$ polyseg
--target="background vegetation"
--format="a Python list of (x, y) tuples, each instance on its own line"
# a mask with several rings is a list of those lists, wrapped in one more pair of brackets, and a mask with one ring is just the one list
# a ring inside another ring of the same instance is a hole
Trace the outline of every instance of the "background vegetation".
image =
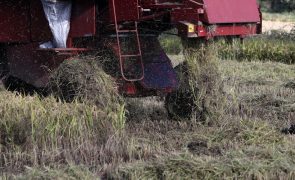
[[(226, 40), (228, 39), (219, 39), (215, 41), (217, 47), (218, 54), (221, 59), (234, 59), (242, 61), (245, 60), (249, 61), (253, 60), (268, 61), (270, 60), (289, 64), (293, 64), (295, 60), (295, 29), (288, 33), (281, 31), (275, 31), (269, 32), (257, 37), (247, 38), (242, 42), (238, 39), (231, 41)], [(162, 42), (163, 48), (170, 54), (179, 54), (183, 49), (180, 38), (175, 36), (170, 36), (164, 35), (160, 38), (166, 38)]]
[(295, 4), (294, 0), (259, 0), (259, 1), (261, 5), (263, 10), (266, 11), (279, 12), (290, 11), (294, 11), (295, 9)]

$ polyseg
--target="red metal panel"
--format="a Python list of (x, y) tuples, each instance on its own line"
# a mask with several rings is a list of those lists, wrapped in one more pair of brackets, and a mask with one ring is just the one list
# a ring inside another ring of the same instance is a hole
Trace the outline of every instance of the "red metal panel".
[(43, 7), (41, 1), (42, 0), (31, 0), (31, 5), (30, 3), (31, 9), (30, 7), (31, 11), (31, 35), (32, 41), (44, 41), (51, 40), (52, 38), (51, 30), (50, 29), (44, 13)]
[(143, 5), (150, 5), (155, 4), (155, 1), (157, 0), (142, 0), (144, 1), (140, 1), (140, 5), (142, 6)]
[(158, 5), (159, 4), (163, 3), (170, 4), (179, 4), (183, 3), (183, 0), (157, 0)]
[(209, 29), (203, 26), (198, 26), (197, 29), (198, 37), (205, 37), (210, 38), (216, 36), (245, 36), (252, 35), (256, 34), (257, 30), (257, 24), (253, 24), (249, 25), (239, 25), (235, 26), (231, 25), (224, 25), (216, 26), (213, 30), (209, 31), (207, 30)]
[(148, 5), (157, 4), (179, 4), (183, 3), (184, 0), (144, 0), (146, 1), (142, 1), (142, 4)]
[[(117, 21), (119, 22), (124, 21), (135, 21), (139, 19), (139, 13), (138, 0), (114, 0), (115, 1), (115, 5), (117, 17)], [(114, 16), (113, 18), (114, 11), (113, 13), (113, 8), (114, 7), (110, 6), (110, 13), (112, 21), (114, 21)], [(112, 0), (109, 0), (109, 4), (112, 4)]]
[(207, 16), (208, 23), (212, 24), (219, 23), (241, 23), (258, 22), (260, 21), (259, 14), (258, 6), (256, 0), (203, 0), (204, 4), (205, 11)]
[[(93, 0), (86, 1), (84, 0), (77, 0), (73, 3), (71, 23), (71, 28), (69, 36), (72, 37), (81, 37), (95, 35), (96, 31), (95, 12), (96, 14), (95, 4)], [(41, 0), (31, 0), (31, 22), (32, 40), (35, 41), (44, 41), (48, 40), (52, 38), (52, 35), (47, 21), (44, 13), (42, 5)]]
[(28, 41), (30, 38), (30, 30), (29, 26), (30, 22), (29, 17), (29, 3), (25, 0), (1, 0), (0, 3), (0, 42), (15, 42)]
[(56, 54), (52, 52), (46, 51), (38, 51), (39, 43), (29, 43), (31, 44), (26, 44), (12, 45), (7, 47), (7, 57), (10, 71), (10, 75), (18, 78), (38, 88), (46, 86), (49, 80), (50, 72), (58, 67), (65, 59), (69, 58), (69, 56), (56, 56)]
[(95, 35), (96, 31), (96, 9), (94, 0), (87, 0), (89, 1), (81, 0), (75, 0), (73, 6), (72, 13), (71, 26), (70, 37), (78, 37), (91, 36)]
[(172, 11), (171, 12), (171, 21), (175, 23), (182, 21), (191, 22), (198, 22), (199, 20), (199, 15), (194, 9), (190, 9), (178, 8), (180, 9), (175, 9)]

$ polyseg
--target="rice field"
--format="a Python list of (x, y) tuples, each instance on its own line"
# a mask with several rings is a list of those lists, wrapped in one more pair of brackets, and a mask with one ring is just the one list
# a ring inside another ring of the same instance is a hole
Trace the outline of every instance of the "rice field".
[[(135, 179), (173, 179), (182, 178), (186, 179), (197, 178), (211, 179), (228, 178), (262, 179), (277, 178), (287, 179), (294, 177), (294, 139), (292, 135), (284, 135), (279, 131), (295, 122), (295, 89), (294, 84), (295, 66), (270, 61), (266, 62), (255, 61), (247, 62), (239, 62), (235, 60), (222, 60), (218, 63), (227, 96), (222, 113), (219, 118), (205, 123), (169, 119), (162, 99), (156, 97), (140, 99), (126, 99), (126, 111), (108, 112), (86, 103), (77, 102), (71, 103), (59, 102), (53, 97), (23, 96), (2, 89), (0, 93), (1, 102), (0, 121), (1, 143), (0, 170), (2, 178), (25, 179), (29, 178), (68, 179), (122, 178)], [(183, 58), (180, 54), (170, 57), (176, 61)]]
[[(198, 112), (206, 112), (202, 119), (180, 119), (169, 116), (165, 106), (165, 100), (161, 97), (135, 98), (120, 98), (113, 89), (115, 85), (108, 76), (100, 71), (100, 67), (92, 61), (82, 61), (86, 64), (81, 68), (94, 67), (94, 71), (86, 71), (97, 78), (88, 77), (85, 84), (92, 84), (85, 94), (81, 94), (77, 91), (64, 92), (62, 88), (55, 92), (61, 93), (43, 97), (37, 94), (25, 95), (15, 92), (7, 91), (1, 83), (0, 90), (0, 179), (260, 179), (295, 179), (295, 139), (291, 129), (285, 129), (295, 123), (295, 42), (291, 33), (275, 33), (259, 38), (249, 39), (243, 44), (227, 44), (222, 40), (214, 43), (208, 54), (202, 55), (199, 51), (181, 54), (182, 49), (177, 49), (178, 53), (171, 53), (170, 57), (176, 67), (186, 59), (191, 74), (190, 79), (207, 88), (201, 88), (194, 100), (202, 107)], [(57, 70), (56, 79), (52, 79), (55, 89), (68, 85), (77, 90), (77, 82), (81, 82), (81, 74), (68, 71), (66, 76), (60, 76)], [(70, 95), (72, 93), (80, 98), (64, 100), (56, 98), (57, 95)], [(77, 65), (78, 59), (66, 65), (62, 69), (70, 70)], [(99, 89), (102, 95), (93, 96), (93, 89)], [(73, 81), (64, 85), (64, 80), (70, 77)], [(107, 87), (95, 86), (99, 83), (108, 83)], [(170, 47), (169, 40), (163, 43)], [(189, 88), (197, 88), (190, 83)], [(82, 83), (78, 88), (85, 89)], [(99, 102), (109, 102), (104, 105)], [(173, 43), (172, 51), (176, 48)], [(196, 59), (201, 63), (195, 64)]]

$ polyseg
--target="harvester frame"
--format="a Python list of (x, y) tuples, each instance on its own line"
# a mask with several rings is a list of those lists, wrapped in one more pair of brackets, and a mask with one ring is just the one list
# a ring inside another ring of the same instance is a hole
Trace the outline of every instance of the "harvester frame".
[[(71, 23), (71, 29), (67, 43), (67, 48), (39, 49), (40, 43), (50, 40), (52, 36), (43, 12), (41, 0), (2, 0), (0, 4), (0, 25), (1, 29), (0, 36), (1, 50), (6, 58), (9, 75), (20, 79), (39, 88), (46, 87), (51, 73), (64, 61), (80, 54), (96, 51), (107, 48), (111, 50), (117, 58), (121, 76), (115, 77), (118, 82), (120, 92), (127, 96), (137, 97), (170, 93), (178, 88), (178, 80), (169, 58), (161, 48), (157, 39), (158, 35), (167, 30), (174, 28), (178, 28), (178, 35), (185, 39), (209, 39), (220, 36), (242, 37), (261, 33), (261, 13), (256, 0), (139, 0), (73, 0), (73, 5)], [(131, 52), (125, 52), (121, 40), (128, 36), (134, 36), (132, 41), (127, 42), (128, 47), (131, 43), (135, 46)]]

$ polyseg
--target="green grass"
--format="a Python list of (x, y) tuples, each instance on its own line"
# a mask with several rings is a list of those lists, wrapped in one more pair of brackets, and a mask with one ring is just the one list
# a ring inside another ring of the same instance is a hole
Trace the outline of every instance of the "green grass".
[(89, 171), (89, 169), (85, 167), (72, 165), (73, 166), (54, 168), (48, 167), (40, 168), (36, 168), (26, 167), (23, 173), (16, 175), (6, 174), (1, 177), (4, 179), (14, 179), (18, 180), (37, 179), (48, 179), (48, 180), (52, 179), (56, 179), (60, 180), (64, 179), (71, 180), (75, 179), (92, 180), (96, 179), (98, 180), (100, 179), (98, 175)]
[[(214, 123), (205, 124), (186, 121), (172, 121), (168, 119), (162, 101), (156, 98), (134, 99), (128, 101), (128, 119), (122, 130), (122, 123), (115, 123), (120, 113), (108, 113), (94, 106), (78, 102), (70, 103), (58, 102), (53, 97), (43, 98), (36, 96), (20, 96), (4, 90), (0, 91), (0, 102), (1, 146), (0, 165), (2, 174), (2, 178), (23, 179), (41, 178), (46, 179), (91, 179), (101, 177), (117, 177), (135, 179), (163, 179), (192, 178), (212, 179), (251, 178), (258, 179), (279, 178), (286, 179), (294, 177), (294, 137), (282, 135), (279, 130), (294, 121), (295, 101), (295, 90), (284, 85), (294, 81), (295, 66), (270, 61), (265, 63), (258, 61), (248, 62), (228, 61), (218, 61), (227, 96), (222, 118)], [(182, 57), (171, 56), (174, 60)]]
[[(182, 43), (180, 38), (176, 36), (167, 34), (162, 34), (159, 38), (159, 40), (163, 49), (164, 49), (166, 53), (171, 54), (178, 54), (182, 52), (183, 48), (181, 45)], [(171, 31), (171, 33), (175, 33), (175, 34), (178, 32)]]
[[(101, 153), (98, 150), (103, 148), (103, 144), (107, 142), (118, 133), (117, 126), (120, 114), (119, 112), (108, 112), (93, 106), (77, 102), (69, 103), (57, 102), (55, 98), (51, 97), (43, 99), (37, 97), (27, 97), (19, 96), (5, 91), (0, 93), (1, 102), (0, 105), (0, 147), (1, 151), (0, 160), (0, 167), (6, 170), (19, 170), (26, 166), (58, 165), (66, 162), (74, 164), (78, 162), (89, 165), (100, 162), (95, 157)], [(112, 158), (110, 153), (108, 158)]]
[[(260, 6), (262, 10), (262, 11), (271, 12), (282, 12), (280, 13), (294, 11), (295, 9), (295, 4), (293, 0), (262, 0), (258, 0)], [(273, 5), (271, 4), (274, 3)]]
[(295, 22), (295, 12), (285, 12), (279, 13), (267, 12), (263, 12), (263, 20), (272, 21), (290, 22)]
[[(198, 86), (210, 88), (211, 76), (219, 73), (220, 77), (217, 81), (223, 84), (222, 95), (225, 101), (221, 101), (222, 110), (214, 116), (207, 116), (206, 122), (177, 120), (168, 118), (162, 97), (153, 97), (134, 99), (125, 98), (126, 105), (119, 103), (115, 103), (117, 108), (112, 108), (88, 101), (84, 102), (81, 98), (71, 102), (60, 101), (53, 97), (25, 96), (0, 88), (0, 179), (94, 179), (103, 178), (126, 179), (295, 179), (294, 136), (281, 134), (281, 129), (295, 123), (295, 89), (293, 85), (295, 81), (294, 49), (294, 41), (290, 35), (280, 34), (273, 34), (271, 37), (267, 36), (246, 40), (244, 44), (227, 45), (223, 40), (212, 45), (219, 50), (206, 55), (207, 58), (215, 58), (214, 63), (204, 62), (205, 66), (194, 66), (194, 61), (202, 59), (199, 51), (192, 56), (186, 57)], [(185, 57), (177, 53), (171, 56), (174, 65), (181, 63)], [(204, 104), (205, 106), (215, 107), (214, 100)], [(204, 88), (204, 94), (211, 95), (209, 90)], [(76, 79), (81, 76), (69, 73)], [(71, 67), (76, 67), (75, 60)]]
[[(242, 61), (246, 60), (249, 61), (253, 60), (268, 61), (273, 61), (280, 62), (288, 64), (295, 64), (295, 32), (288, 33), (277, 31), (272, 31), (271, 34), (265, 34), (258, 37), (250, 37), (245, 39), (242, 44), (239, 39), (234, 40), (230, 43), (224, 40), (216, 40), (215, 42), (218, 47), (217, 50), (219, 53), (219, 57), (223, 59), (233, 59)], [(163, 47), (168, 54), (179, 54), (180, 50), (182, 51), (183, 48), (179, 38), (175, 37), (169, 37), (162, 41)]]
[[(128, 124), (133, 129), (139, 129), (134, 133), (134, 137), (144, 143), (151, 143), (150, 150), (157, 154), (155, 158), (124, 164), (119, 167), (117, 171), (111, 172), (109, 177), (133, 179), (293, 179), (295, 171), (294, 165), (294, 137), (281, 134), (280, 130), (289, 124), (294, 123), (295, 111), (295, 90), (291, 88), (285, 87), (286, 83), (294, 81), (294, 65), (288, 65), (279, 63), (269, 62), (264, 63), (259, 61), (249, 62), (229, 61), (220, 61), (220, 67), (225, 85), (225, 91), (228, 95), (227, 103), (223, 118), (208, 126), (203, 124), (192, 124), (185, 122), (168, 122), (164, 121), (154, 122), (149, 119), (145, 121), (134, 124)], [(172, 56), (177, 60), (179, 57)], [(143, 146), (140, 142), (138, 145)]]
[(292, 35), (285, 37), (282, 35), (276, 35), (274, 31), (273, 34), (265, 36), (253, 38), (245, 39), (243, 43), (239, 41), (234, 41), (233, 44), (228, 44), (224, 41), (219, 41), (220, 45), (219, 54), (221, 58), (226, 59), (248, 60), (275, 61), (284, 63), (291, 64), (295, 63), (295, 47), (294, 36)]
[[(251, 147), (234, 151), (229, 151), (222, 157), (198, 157), (187, 154), (180, 154), (174, 155), (150, 164), (143, 165), (139, 164), (134, 167), (129, 167), (123, 170), (124, 176), (130, 179), (288, 179), (292, 179), (295, 171), (293, 157), (294, 152), (292, 148), (295, 148), (292, 146), (288, 146), (283, 148), (271, 146), (262, 148), (258, 147)], [(269, 157), (266, 160), (264, 156)]]
[(187, 146), (182, 150), (176, 151), (171, 154), (168, 153), (148, 162), (141, 162), (124, 165), (117, 172), (114, 177), (118, 178), (137, 179), (250, 179), (283, 179), (294, 178), (294, 174), (295, 170), (294, 165), (294, 145), (291, 137), (284, 136), (272, 125), (264, 121), (251, 119), (247, 120), (240, 120), (217, 127), (202, 127), (207, 129), (197, 129), (201, 132), (191, 133), (191, 137), (184, 136), (183, 140), (191, 143), (195, 142), (195, 146)]

